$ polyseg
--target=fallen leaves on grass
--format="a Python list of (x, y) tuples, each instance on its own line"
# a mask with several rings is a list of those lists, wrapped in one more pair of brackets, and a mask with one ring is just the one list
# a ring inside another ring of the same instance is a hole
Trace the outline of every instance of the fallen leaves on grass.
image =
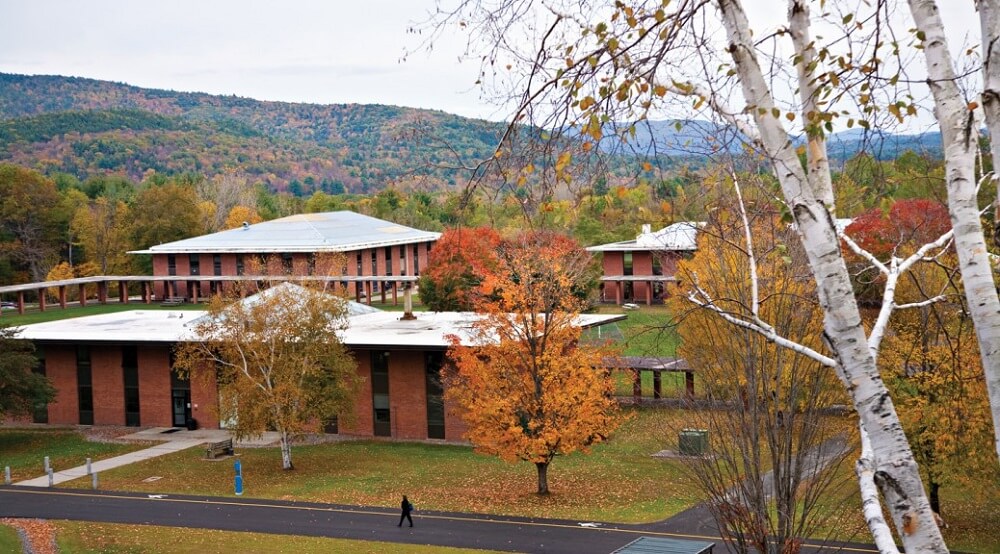
[(14, 527), (22, 531), (28, 542), (28, 548), (24, 549), (35, 554), (55, 554), (58, 552), (55, 542), (55, 532), (53, 527), (47, 520), (12, 518), (0, 519), (0, 523)]

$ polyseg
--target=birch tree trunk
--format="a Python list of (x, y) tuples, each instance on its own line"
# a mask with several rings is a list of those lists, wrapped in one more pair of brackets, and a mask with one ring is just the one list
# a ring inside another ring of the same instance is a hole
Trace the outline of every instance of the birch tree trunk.
[(282, 468), (285, 470), (290, 470), (294, 468), (291, 460), (291, 450), (290, 437), (286, 431), (282, 430), (280, 433), (280, 447), (282, 459)]
[[(754, 116), (765, 152), (771, 161), (809, 259), (810, 268), (816, 280), (819, 300), (824, 313), (825, 336), (842, 368), (845, 385), (871, 441), (875, 465), (874, 477), (908, 552), (948, 552), (933, 517), (916, 464), (888, 392), (881, 379), (867, 341), (833, 221), (833, 195), (826, 155), (826, 143), (821, 132), (810, 132), (807, 148), (809, 174), (803, 170), (789, 137), (776, 114), (776, 107), (757, 59), (746, 15), (739, 0), (716, 0), (727, 33), (728, 45), (749, 111)], [(806, 109), (813, 103), (811, 82), (814, 78), (808, 69), (811, 47), (799, 52), (799, 81), (807, 130), (811, 118), (820, 112)], [(805, 0), (790, 0), (789, 13), (796, 44), (808, 45), (808, 7)]]
[[(995, 1), (977, 0), (976, 4), (980, 15), (984, 79), (982, 99), (986, 123), (990, 137), (993, 179), (997, 180), (997, 172), (1000, 168), (1000, 8)], [(973, 303), (968, 284), (969, 278), (965, 276), (965, 264), (963, 260), (962, 272), (966, 285), (967, 300), (971, 310), (980, 347), (991, 408), (996, 452), (1000, 462), (1000, 355), (996, 352), (1000, 341), (1000, 309), (994, 289), (988, 291), (981, 289), (991, 298), (984, 298), (988, 305), (980, 306), (978, 301)], [(994, 222), (1000, 222), (1000, 186), (997, 190), (998, 197), (994, 202)], [(993, 269), (984, 249), (981, 263), (984, 267)], [(994, 241), (1000, 241), (997, 228)], [(949, 185), (949, 205), (952, 190)]]

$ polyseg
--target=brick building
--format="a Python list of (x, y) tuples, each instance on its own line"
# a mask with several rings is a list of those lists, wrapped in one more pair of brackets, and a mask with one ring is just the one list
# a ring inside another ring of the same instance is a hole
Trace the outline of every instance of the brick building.
[[(183, 426), (193, 417), (201, 427), (219, 428), (217, 386), (198, 378), (191, 382), (179, 380), (171, 369), (173, 346), (190, 332), (189, 324), (206, 312), (137, 310), (29, 325), (21, 328), (20, 336), (37, 344), (41, 368), (58, 390), (56, 400), (34, 415), (36, 423), (64, 424), (123, 425), (163, 427)], [(382, 436), (407, 439), (436, 439), (461, 440), (465, 429), (460, 417), (443, 401), (438, 372), (444, 362), (448, 335), (463, 336), (476, 314), (451, 312), (418, 313), (415, 320), (402, 320), (400, 314), (369, 309), (353, 311), (342, 339), (353, 353), (363, 384), (354, 404), (354, 417), (327, 426), (325, 430), (354, 436)], [(588, 328), (623, 319), (621, 315), (582, 315), (579, 324)]]
[(619, 304), (628, 303), (644, 303), (649, 304), (662, 301), (667, 283), (676, 281), (675, 275), (678, 260), (693, 253), (697, 247), (697, 233), (705, 224), (701, 222), (678, 222), (654, 232), (650, 230), (650, 225), (643, 225), (642, 231), (635, 240), (623, 241), (588, 247), (588, 251), (602, 254), (601, 301)]
[[(211, 277), (250, 275), (247, 271), (253, 259), (278, 262), (262, 265), (267, 275), (310, 275), (316, 273), (317, 255), (324, 253), (343, 253), (346, 257), (341, 268), (321, 268), (324, 275), (370, 276), (417, 276), (426, 265), (428, 252), (441, 233), (420, 230), (349, 211), (337, 211), (296, 215), (159, 245), (129, 253), (152, 255), (154, 277), (177, 276), (176, 280), (154, 282), (154, 294), (159, 298), (173, 297), (195, 299), (208, 297), (224, 285), (224, 280), (213, 281)], [(344, 282), (350, 295), (371, 297), (372, 292), (382, 292), (391, 282)]]

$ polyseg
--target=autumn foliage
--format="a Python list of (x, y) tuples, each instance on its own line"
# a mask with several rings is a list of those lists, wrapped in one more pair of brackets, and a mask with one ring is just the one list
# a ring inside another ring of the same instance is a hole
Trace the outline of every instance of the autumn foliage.
[(458, 227), (446, 230), (441, 236), (430, 253), (427, 267), (423, 272), (419, 286), (419, 293), (422, 302), (434, 311), (465, 311), (473, 308), (476, 294), (486, 272), (496, 271), (496, 250), (502, 241), (496, 230), (487, 227), (473, 228)]
[(611, 352), (605, 347), (579, 343), (581, 330), (574, 321), (587, 301), (578, 288), (589, 271), (589, 256), (571, 240), (552, 234), (530, 234), (502, 243), (496, 253), (496, 271), (484, 272), (474, 304), (483, 317), (472, 328), (473, 346), (462, 346), (457, 336), (452, 338), (450, 356), (455, 368), (446, 375), (446, 399), (459, 405), (469, 430), (466, 436), (479, 451), (510, 461), (525, 461), (535, 464), (538, 472), (538, 494), (548, 494), (547, 468), (556, 456), (583, 450), (606, 439), (621, 421), (609, 373), (601, 367)]
[(337, 335), (346, 326), (347, 304), (342, 298), (313, 288), (283, 283), (245, 300), (237, 294), (226, 298), (214, 296), (209, 306), (208, 314), (192, 323), (192, 339), (177, 346), (175, 368), (183, 376), (214, 380), (218, 383), (220, 400), (219, 421), (231, 421), (230, 430), (236, 439), (257, 436), (268, 430), (278, 431), (281, 442), (283, 469), (292, 469), (291, 440), (296, 436), (348, 410), (352, 406), (357, 384), (356, 363)]

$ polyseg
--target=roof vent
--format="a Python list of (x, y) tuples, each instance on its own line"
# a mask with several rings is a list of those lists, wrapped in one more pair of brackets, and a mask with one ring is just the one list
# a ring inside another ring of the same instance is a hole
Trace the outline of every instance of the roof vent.
[(643, 224), (641, 228), (643, 234), (647, 234), (651, 233), (651, 224)]
[(249, 228), (250, 224), (247, 221), (243, 221), (245, 222), (242, 222), (242, 227), (245, 231), (246, 230)]

